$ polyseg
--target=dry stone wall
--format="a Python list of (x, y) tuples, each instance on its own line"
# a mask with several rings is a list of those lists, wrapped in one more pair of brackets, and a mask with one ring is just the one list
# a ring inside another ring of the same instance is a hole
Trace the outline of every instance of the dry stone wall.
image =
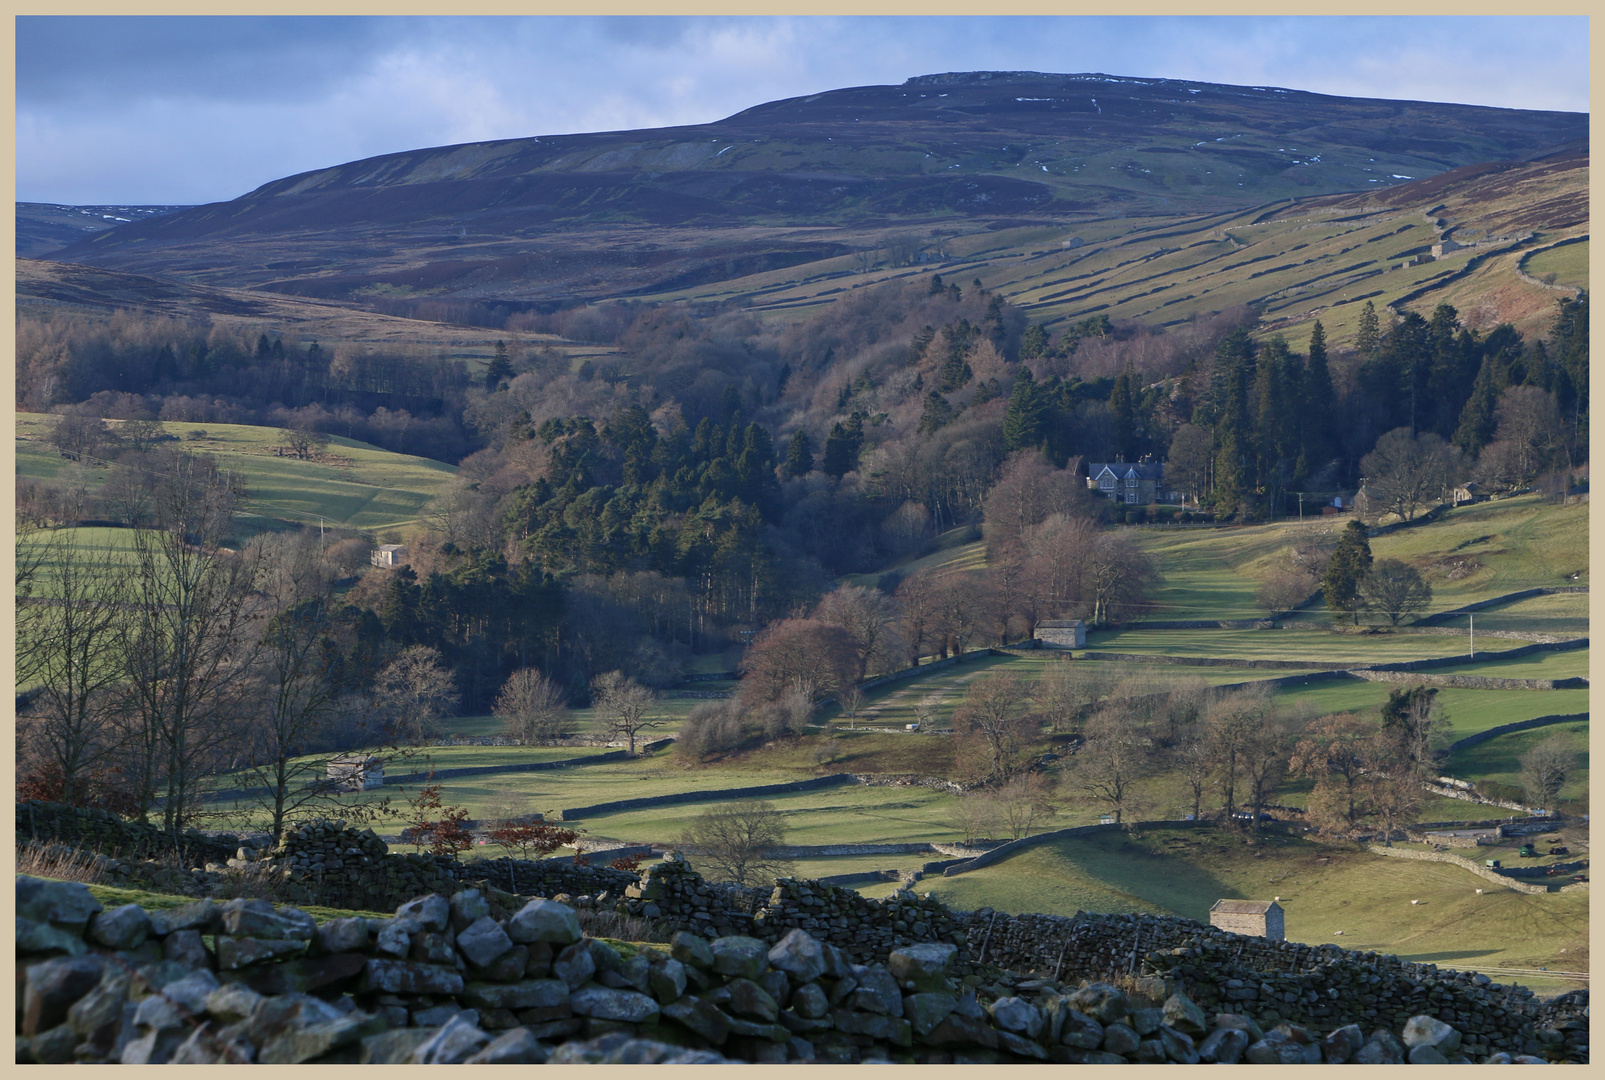
[(1238, 1009), (1209, 1013), (1181, 984), (1186, 962), (1128, 992), (1108, 983), (961, 973), (955, 946), (944, 943), (900, 945), (881, 962), (855, 963), (843, 950), (795, 926), (776, 940), (676, 933), (667, 946), (615, 944), (583, 936), (574, 908), (541, 898), (507, 911), (476, 890), (414, 898), (387, 918), (348, 917), (319, 923), (296, 908), (243, 899), (150, 912), (133, 904), (107, 910), (81, 885), (20, 877), (17, 883), (19, 997), (16, 1051), (18, 1063), (224, 1064), (447, 1064), (807, 1062), (1008, 1063), (1464, 1063), (1586, 1059), (1585, 1002), (1550, 1010), (1517, 1051), (1500, 1049), (1424, 1011), (1397, 1025), (1351, 1023), (1323, 1032), (1291, 1020), (1270, 1024)]
[[(1485, 977), (1403, 963), (1395, 958), (1237, 936), (1186, 919), (1141, 915), (1016, 915), (993, 911), (957, 912), (906, 887), (881, 901), (824, 883), (783, 879), (771, 889), (746, 889), (709, 883), (673, 853), (634, 876), (604, 867), (519, 863), (518, 894), (574, 895), (583, 907), (604, 908), (649, 920), (660, 938), (686, 931), (700, 939), (742, 937), (773, 946), (797, 932), (840, 952), (845, 964), (883, 965), (908, 948), (952, 947), (951, 975), (971, 988), (1035, 981), (1037, 989), (1082, 980), (1146, 985), (1156, 995), (1179, 989), (1205, 1009), (1220, 1009), (1268, 1029), (1282, 1023), (1327, 1034), (1350, 1025), (1394, 1031), (1421, 1015), (1455, 1026), (1474, 1055), (1534, 1053), (1552, 1060), (1587, 1060), (1584, 1002), (1542, 1012), (1526, 991), (1491, 984)], [(205, 946), (215, 970), (258, 970), (254, 991), (281, 993), (350, 985), (371, 959), (379, 962), (353, 1008), (383, 1011), (389, 1024), (435, 1025), (460, 1011), (502, 1009), (488, 1027), (543, 1024), (523, 1016), (500, 990), (473, 1000), (459, 995), (463, 978), (476, 972), (451, 956), (452, 935), (405, 923), (405, 947), (386, 923), (346, 920), (354, 939), (393, 941), (396, 955), (326, 960), (305, 938), (214, 928), (216, 905), (206, 899), (190, 906), (199, 921), (171, 928), (206, 927), (237, 944)], [(425, 892), (517, 903), (494, 869), (505, 860), (465, 865), (444, 857), (390, 854), (376, 836), (335, 823), (318, 823), (287, 835), (280, 847), (261, 856), (237, 852), (232, 863), (279, 874), (286, 895), (360, 911), (382, 910)], [(22, 951), (82, 955), (55, 932), (72, 925), (24, 913), (17, 932)], [(562, 1033), (600, 1037), (612, 1030), (585, 1023)], [(279, 926), (264, 915), (241, 915), (242, 925)], [(550, 976), (531, 974), (526, 968), (506, 976), (510, 984)], [(160, 954), (144, 951), (146, 962), (170, 959), (165, 939)], [(739, 1044), (746, 1053), (775, 1054), (754, 1044)], [(187, 956), (198, 957), (194, 940), (182, 937)], [(999, 1050), (971, 1039), (968, 1050)], [(1041, 1060), (1022, 1050), (1012, 1060)], [(573, 1006), (565, 1018), (585, 1015)]]
[[(107, 811), (33, 800), (23, 800), (15, 803), (15, 834), (18, 840), (55, 841), (110, 855), (149, 859), (174, 854), (174, 837), (155, 826), (125, 820)], [(228, 834), (214, 836), (188, 829), (179, 840), (179, 854), (193, 865), (200, 865), (208, 861), (220, 862), (232, 856), (239, 846), (239, 838)]]

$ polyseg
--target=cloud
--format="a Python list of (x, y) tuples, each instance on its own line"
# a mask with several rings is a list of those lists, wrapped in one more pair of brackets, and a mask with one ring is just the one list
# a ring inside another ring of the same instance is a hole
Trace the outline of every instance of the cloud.
[(721, 17), (346, 18), (28, 17), (17, 19), (18, 198), (73, 202), (189, 202), (228, 199), (278, 177), (377, 154), (455, 142), (710, 122), (766, 101), (849, 86), (901, 82), (912, 75), (977, 69), (1083, 71), (1297, 88), (1332, 94), (1455, 101), (1520, 108), (1587, 109), (1587, 23), (1585, 19)]

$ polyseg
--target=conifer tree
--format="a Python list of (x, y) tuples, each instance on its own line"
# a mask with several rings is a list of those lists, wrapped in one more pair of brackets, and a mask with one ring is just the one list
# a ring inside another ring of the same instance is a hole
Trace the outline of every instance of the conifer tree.
[[(839, 422), (833, 425), (825, 443), (821, 468), (826, 474), (839, 479), (848, 472), (856, 469), (859, 446), (862, 436), (862, 420), (855, 415), (846, 426)], [(857, 430), (855, 437), (854, 426)]]
[(1453, 442), (1469, 455), (1477, 455), (1492, 438), (1496, 428), (1495, 411), (1500, 390), (1494, 370), (1495, 360), (1491, 356), (1482, 362), (1468, 399), (1460, 415), (1459, 423), (1453, 437)]
[(1033, 448), (1044, 442), (1047, 413), (1047, 405), (1030, 369), (1022, 368), (1014, 384), (1003, 422), (1003, 433), (1006, 449), (1010, 451)]
[(1379, 321), (1373, 302), (1368, 299), (1362, 308), (1355, 343), (1356, 350), (1368, 357), (1375, 355), (1381, 343)]
[(804, 476), (814, 469), (813, 441), (805, 430), (798, 430), (788, 443), (785, 467), (787, 476), (793, 478)]
[(1316, 320), (1310, 335), (1308, 356), (1303, 383), (1303, 407), (1300, 428), (1303, 439), (1304, 456), (1310, 468), (1319, 468), (1331, 460), (1335, 450), (1334, 423), (1335, 396), (1329, 367), (1324, 326)]
[(1048, 340), (1048, 334), (1045, 328), (1040, 324), (1033, 324), (1024, 331), (1022, 335), (1019, 355), (1022, 360), (1029, 360), (1043, 356), (1047, 352)]
[(950, 402), (935, 390), (931, 390), (926, 395), (918, 428), (919, 434), (927, 434), (935, 431), (951, 422), (955, 414)]
[(487, 366), (485, 377), (485, 386), (487, 391), (493, 392), (497, 390), (501, 383), (512, 377), (513, 370), (505, 342), (500, 340), (495, 343), (495, 351), (493, 357)]
[(1115, 380), (1109, 403), (1113, 421), (1113, 436), (1116, 460), (1121, 461), (1135, 460), (1135, 406), (1133, 398), (1133, 383), (1136, 377), (1129, 363), (1127, 367)]
[(1350, 520), (1341, 534), (1322, 580), (1322, 586), (1328, 608), (1336, 615), (1349, 613), (1357, 626), (1360, 601), (1359, 584), (1371, 568), (1372, 558), (1365, 525), (1357, 520)]

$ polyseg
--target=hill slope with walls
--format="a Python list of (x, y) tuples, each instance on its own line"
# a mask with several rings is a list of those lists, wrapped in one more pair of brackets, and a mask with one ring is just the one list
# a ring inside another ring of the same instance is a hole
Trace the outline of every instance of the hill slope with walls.
[(768, 103), (715, 123), (677, 128), (532, 138), (408, 151), (288, 177), (227, 203), (203, 206), (98, 233), (57, 254), (64, 260), (206, 283), (329, 298), (453, 296), (536, 302), (628, 295), (847, 256), (897, 229), (913, 229), (916, 249), (938, 235), (994, 230), (1010, 222), (1067, 223), (1164, 214), (1216, 213), (1285, 199), (1384, 187), (1489, 160), (1519, 160), (1586, 136), (1587, 116), (1430, 103), (1341, 98), (1289, 90), (1083, 74), (974, 72), (923, 76), (899, 86), (859, 87)]

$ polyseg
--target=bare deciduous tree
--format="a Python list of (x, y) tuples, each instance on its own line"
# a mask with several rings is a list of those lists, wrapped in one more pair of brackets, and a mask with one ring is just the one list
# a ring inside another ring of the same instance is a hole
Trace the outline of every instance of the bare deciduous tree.
[(770, 802), (746, 800), (716, 806), (699, 815), (681, 837), (681, 844), (708, 877), (743, 885), (766, 884), (791, 873), (792, 863), (772, 853), (784, 843), (787, 830), (783, 815)]
[(1072, 730), (1076, 719), (1089, 709), (1095, 707), (1111, 693), (1117, 680), (1117, 674), (1110, 665), (1073, 660), (1068, 657), (1060, 657), (1047, 663), (1033, 690), (1033, 699), (1038, 712), (1045, 717), (1051, 730), (1055, 733)]
[(596, 710), (607, 726), (610, 737), (627, 739), (629, 754), (636, 754), (636, 737), (641, 731), (661, 726), (662, 720), (652, 715), (658, 701), (657, 693), (617, 671), (612, 671), (597, 677), (592, 684), (593, 698)]
[(1540, 809), (1554, 810), (1558, 804), (1560, 791), (1577, 767), (1578, 756), (1566, 735), (1552, 735), (1535, 745), (1520, 757), (1520, 781), (1529, 802)]
[(1029, 772), (1016, 775), (1004, 783), (993, 793), (991, 801), (996, 805), (998, 816), (1007, 827), (1011, 840), (1018, 840), (1030, 834), (1042, 823), (1055, 815), (1056, 808), (1051, 801), (1051, 793), (1046, 780), (1040, 773)]
[(493, 706), (492, 714), (502, 723), (504, 733), (520, 745), (535, 745), (562, 738), (569, 716), (565, 696), (559, 686), (535, 668), (523, 668), (513, 673), (504, 685)]
[(1345, 835), (1354, 829), (1368, 813), (1369, 774), (1372, 764), (1374, 727), (1351, 712), (1320, 717), (1296, 744), (1289, 760), (1290, 772), (1315, 779), (1321, 794), (1319, 810), (1312, 794), (1311, 812), (1322, 820), (1312, 821), (1323, 829)]
[(1374, 562), (1367, 574), (1360, 581), (1358, 587), (1363, 606), (1386, 617), (1396, 627), (1406, 616), (1415, 614), (1425, 609), (1432, 599), (1432, 588), (1416, 568), (1396, 559), (1382, 559)]
[(1566, 428), (1560, 419), (1554, 394), (1535, 386), (1511, 386), (1501, 393), (1495, 414), (1497, 425), (1494, 440), (1511, 448), (1516, 479), (1524, 483), (1535, 478), (1563, 457)]
[(133, 533), (134, 566), (131, 578), (131, 626), (119, 661), (125, 678), (120, 711), (130, 728), (124, 764), (132, 780), (141, 819), (149, 816), (160, 790), (163, 829), (176, 839), (198, 813), (205, 776), (222, 765), (244, 730), (238, 720), (254, 712), (252, 669), (258, 640), (253, 632), (262, 598), (259, 589), (260, 561), (250, 549), (237, 553), (224, 548), (243, 491), (236, 477), (219, 469), (211, 458), (176, 454), (158, 489), (155, 513), (158, 528)]
[(965, 845), (974, 843), (977, 839), (988, 838), (998, 822), (998, 807), (990, 792), (973, 790), (965, 792), (955, 803), (953, 810), (955, 824), (960, 828)]
[(1108, 806), (1118, 823), (1132, 806), (1137, 784), (1151, 772), (1154, 759), (1152, 738), (1146, 725), (1127, 710), (1120, 708), (1106, 708), (1093, 716), (1085, 726), (1085, 743), (1072, 760), (1072, 768), (1082, 788), (1095, 800)]
[(1256, 604), (1272, 618), (1289, 612), (1311, 597), (1319, 585), (1318, 579), (1307, 572), (1281, 567), (1277, 567), (1270, 570), (1262, 579), (1256, 594)]
[[(259, 708), (249, 727), (248, 764), (235, 775), (236, 785), (266, 809), (271, 834), (277, 841), (294, 820), (329, 810), (337, 794), (326, 782), (329, 755), (312, 753), (335, 717), (340, 696), (347, 688), (342, 681), (326, 570), (321, 561), (316, 536), (269, 537), (257, 545), (262, 572), (262, 595), (266, 599), (258, 658)], [(359, 803), (341, 809), (344, 816), (362, 816), (366, 807)]]
[(939, 621), (939, 590), (935, 573), (923, 568), (899, 582), (895, 595), (900, 617), (901, 636), (904, 643), (909, 667), (917, 667), (921, 658), (935, 648)]
[(742, 660), (741, 696), (752, 708), (778, 700), (791, 691), (801, 692), (813, 704), (832, 696), (853, 684), (857, 666), (857, 655), (852, 637), (842, 627), (815, 619), (787, 619), (770, 626), (754, 640)]
[(843, 585), (826, 594), (815, 608), (812, 617), (822, 622), (842, 627), (853, 638), (857, 663), (857, 680), (863, 680), (873, 671), (891, 670), (904, 648), (897, 638), (897, 609), (891, 597), (881, 591), (854, 585)]
[(1367, 489), (1377, 498), (1383, 508), (1390, 510), (1403, 520), (1411, 519), (1419, 507), (1444, 500), (1459, 477), (1461, 466), (1458, 449), (1431, 432), (1413, 438), (1408, 428), (1399, 428), (1382, 434), (1372, 451), (1361, 459), (1360, 470), (1366, 478)]
[(1029, 696), (1029, 685), (1020, 674), (1006, 672), (975, 679), (968, 687), (964, 698), (954, 713), (955, 737), (959, 740), (960, 756), (969, 760), (981, 779), (1007, 779), (1025, 767), (1033, 726), (1022, 713)]
[(371, 698), (374, 712), (382, 721), (395, 742), (417, 746), (437, 735), (437, 721), (457, 705), (458, 693), (452, 673), (445, 667), (437, 650), (429, 646), (413, 645), (403, 650), (383, 665), (375, 678)]
[(117, 743), (112, 711), (115, 704), (112, 691), (122, 677), (116, 661), (125, 628), (124, 603), (126, 568), (108, 551), (90, 552), (81, 548), (70, 530), (58, 529), (41, 538), (42, 560), (48, 560), (48, 597), (33, 598), (18, 626), (19, 685), (35, 681), (37, 693), (17, 719), (21, 773), (38, 768), (60, 779), (59, 802), (81, 806), (88, 794), (88, 778), (109, 761)]

